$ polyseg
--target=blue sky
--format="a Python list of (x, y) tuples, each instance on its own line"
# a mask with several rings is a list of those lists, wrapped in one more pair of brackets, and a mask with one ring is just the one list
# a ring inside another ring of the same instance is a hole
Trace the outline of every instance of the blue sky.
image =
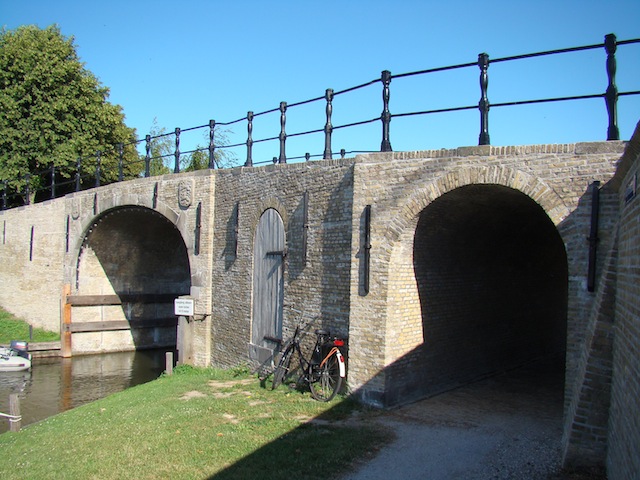
[[(144, 138), (156, 118), (158, 126), (170, 130), (207, 124), (210, 118), (222, 123), (241, 118), (250, 110), (257, 112), (277, 108), (281, 100), (292, 103), (324, 95), (326, 87), (338, 91), (379, 78), (385, 68), (395, 74), (476, 61), (479, 53), (486, 52), (493, 58), (603, 42), (605, 34), (615, 33), (619, 40), (640, 38), (640, 0), (433, 1), (401, 0), (393, 1), (204, 1), (142, 1), (0, 0), (0, 25), (12, 29), (24, 24), (58, 25), (65, 36), (73, 36), (82, 61), (110, 91), (110, 102), (121, 105), (128, 125)], [(493, 103), (558, 96), (603, 93), (607, 85), (604, 48), (593, 51), (490, 65), (488, 99)], [(489, 124), (492, 145), (507, 145), (606, 140), (607, 116), (603, 99), (587, 101), (491, 109)], [(480, 96), (478, 67), (391, 81), (390, 111), (398, 113), (477, 104)], [(390, 140), (394, 150), (436, 149), (478, 144), (479, 112), (475, 111), (392, 119)], [(381, 84), (377, 84), (333, 100), (333, 125), (379, 117), (382, 110)], [(380, 148), (381, 122), (368, 125), (334, 132), (333, 150), (375, 150)], [(640, 44), (618, 47), (618, 90), (640, 90)], [(287, 111), (287, 134), (324, 127), (324, 101)], [(618, 117), (622, 139), (629, 139), (640, 117), (640, 96), (620, 98)], [(323, 152), (323, 135), (288, 139), (287, 156)], [(259, 117), (254, 123), (253, 140), (279, 135), (279, 113)], [(206, 129), (182, 134), (181, 151), (207, 144)], [(254, 145), (254, 161), (266, 160), (278, 155), (278, 142), (265, 142)], [(246, 123), (238, 123), (228, 133), (231, 144), (246, 141)], [(234, 149), (241, 163), (245, 161), (245, 148)]]

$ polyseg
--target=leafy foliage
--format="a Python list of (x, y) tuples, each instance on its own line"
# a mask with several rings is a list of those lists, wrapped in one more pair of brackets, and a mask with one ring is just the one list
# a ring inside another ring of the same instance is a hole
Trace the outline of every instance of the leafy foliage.
[[(56, 25), (41, 29), (35, 26), (22, 26), (13, 31), (0, 30), (0, 109), (3, 113), (0, 117), (0, 180), (7, 180), (11, 191), (22, 192), (26, 182), (25, 174), (31, 174), (31, 192), (51, 184), (51, 165), (55, 167), (57, 185), (74, 177), (78, 158), (83, 158), (83, 172), (89, 174), (95, 174), (95, 152), (101, 151), (101, 182), (117, 181), (119, 152), (115, 145), (124, 143), (124, 176), (129, 179), (139, 173), (139, 166), (132, 163), (139, 159), (133, 143), (136, 132), (124, 124), (124, 117), (120, 106), (107, 102), (109, 92), (90, 71), (86, 69), (77, 54), (73, 38), (65, 38)], [(68, 182), (62, 191), (72, 190), (72, 182)]]
[[(155, 117), (150, 130), (149, 151), (149, 176), (162, 175), (172, 173), (174, 168), (175, 134), (167, 131), (164, 127), (159, 127)], [(198, 145), (194, 151), (182, 154), (180, 158), (180, 171), (194, 171), (209, 168), (209, 155), (208, 148)], [(234, 154), (225, 150), (219, 149), (214, 151), (214, 159), (216, 167), (225, 168), (233, 166), (238, 162)], [(216, 129), (214, 144), (221, 145), (228, 143), (228, 130)], [(208, 130), (205, 134), (208, 144)], [(140, 175), (144, 177), (144, 168)]]

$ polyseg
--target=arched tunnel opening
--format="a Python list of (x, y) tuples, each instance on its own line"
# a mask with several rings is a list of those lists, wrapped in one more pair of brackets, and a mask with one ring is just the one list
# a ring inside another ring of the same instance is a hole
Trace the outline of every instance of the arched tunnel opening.
[[(499, 185), (470, 185), (457, 188), (433, 201), (421, 212), (414, 235), (412, 254), (417, 303), (416, 325), (421, 320), (421, 335), (414, 349), (389, 367), (387, 389), (388, 403), (402, 403), (435, 395), (489, 376), (517, 369), (527, 364), (528, 383), (540, 382), (539, 387), (554, 389), (556, 397), (562, 399), (566, 342), (568, 273), (565, 247), (556, 227), (541, 206), (520, 191)], [(532, 375), (531, 368), (540, 370)]]
[(84, 349), (83, 342), (92, 348), (102, 351), (167, 347), (176, 348), (176, 333), (177, 318), (174, 313), (174, 300), (181, 295), (188, 295), (190, 291), (191, 275), (187, 249), (179, 231), (173, 223), (156, 211), (141, 207), (123, 207), (111, 210), (100, 216), (86, 234), (78, 260), (76, 283), (77, 294), (81, 296), (116, 295), (122, 300), (120, 305), (104, 305), (85, 309), (77, 308), (73, 311), (74, 322), (102, 322), (108, 327), (124, 320), (128, 322), (127, 328), (119, 330), (95, 332), (74, 336), (74, 348)]

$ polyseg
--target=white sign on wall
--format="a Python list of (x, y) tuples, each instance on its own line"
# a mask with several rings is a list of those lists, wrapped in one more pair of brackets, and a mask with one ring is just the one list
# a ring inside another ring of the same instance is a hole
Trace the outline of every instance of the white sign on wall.
[(188, 299), (178, 298), (174, 300), (174, 312), (176, 316), (194, 316), (194, 299)]

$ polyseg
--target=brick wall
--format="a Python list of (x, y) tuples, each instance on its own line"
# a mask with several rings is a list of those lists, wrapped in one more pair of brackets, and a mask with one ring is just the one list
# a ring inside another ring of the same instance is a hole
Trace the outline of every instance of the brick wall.
[[(285, 338), (291, 334), (297, 320), (290, 307), (306, 311), (309, 317), (317, 317), (315, 328), (325, 327), (340, 335), (348, 334), (351, 226), (352, 166), (351, 161), (335, 160), (324, 162), (271, 166), (260, 168), (240, 168), (217, 171), (216, 192), (213, 233), (212, 298), (212, 338), (211, 363), (216, 366), (230, 366), (247, 361), (249, 343), (251, 338), (253, 245), (256, 226), (263, 212), (268, 208), (275, 208), (283, 219), (286, 234), (287, 253), (284, 270), (284, 300), (285, 304), (283, 326)], [(304, 193), (308, 194), (308, 222), (304, 224)], [(303, 237), (305, 229), (307, 237), (307, 251), (305, 259)]]
[(609, 419), (607, 471), (609, 480), (632, 480), (640, 478), (640, 267), (640, 199), (638, 194), (627, 200), (627, 196), (640, 175), (640, 123), (621, 161), (615, 185), (619, 190), (620, 218), (615, 308), (613, 358), (613, 376), (611, 388), (611, 405)]
[(60, 324), (60, 300), (63, 284), (65, 245), (65, 216), (64, 207), (65, 199), (57, 199), (33, 205), (0, 212), (0, 291), (0, 305), (15, 315), (24, 319), (36, 327), (57, 331)]
[[(616, 164), (625, 146), (623, 142), (515, 147), (468, 147), (452, 150), (374, 154), (348, 159), (199, 172), (138, 180), (71, 195), (63, 199), (0, 213), (0, 225), (5, 226), (0, 252), (0, 302), (11, 310), (35, 318), (43, 311), (44, 325), (57, 323), (59, 294), (63, 283), (73, 283), (84, 240), (95, 221), (113, 209), (127, 205), (155, 210), (176, 226), (187, 250), (192, 295), (196, 300), (196, 319), (188, 325), (195, 365), (231, 366), (246, 362), (251, 337), (253, 242), (258, 219), (267, 208), (276, 208), (284, 222), (287, 246), (284, 275), (284, 306), (295, 306), (319, 317), (316, 323), (349, 338), (349, 387), (364, 400), (375, 405), (388, 405), (430, 394), (476, 377), (538, 357), (566, 351), (566, 406), (574, 418), (586, 406), (595, 415), (584, 424), (608, 425), (595, 440), (600, 443), (607, 434), (610, 471), (625, 479), (636, 466), (627, 446), (638, 447), (638, 416), (623, 413), (638, 410), (638, 241), (637, 197), (628, 202), (619, 199), (638, 167), (637, 154), (615, 178)], [(608, 301), (603, 284), (617, 274), (610, 420), (601, 419), (602, 405), (581, 394), (597, 346), (602, 346)], [(590, 184), (596, 180), (602, 183), (596, 293), (587, 291), (588, 240), (591, 214)], [(369, 291), (364, 288), (367, 273), (364, 211), (371, 205)], [(285, 307), (284, 336), (290, 333), (296, 320)], [(185, 192), (181, 185), (189, 187), (189, 205), (179, 203)], [(304, 218), (304, 196), (308, 197), (308, 219)], [(584, 436), (578, 442), (593, 443), (594, 437)], [(613, 255), (618, 231), (618, 261)]]
[[(482, 373), (473, 369), (458, 369), (458, 378), (445, 374), (430, 387), (425, 387), (425, 370), (413, 374), (404, 367), (420, 356), (425, 363), (432, 353), (420, 346), (428, 332), (416, 307), (428, 292), (416, 279), (413, 251), (414, 235), (423, 215), (427, 215), (425, 231), (439, 227), (459, 229), (461, 242), (468, 238), (469, 248), (461, 244), (455, 254), (465, 253), (464, 261), (439, 268), (440, 274), (446, 275), (454, 266), (458, 272), (465, 261), (474, 268), (445, 279), (450, 287), (441, 291), (458, 298), (433, 297), (433, 301), (459, 310), (457, 314), (442, 309), (436, 316), (446, 323), (447, 315), (461, 319), (470, 315), (485, 318), (471, 302), (457, 301), (469, 287), (491, 292), (489, 278), (492, 268), (504, 263), (504, 256), (473, 250), (473, 241), (480, 236), (488, 247), (500, 245), (506, 256), (527, 252), (522, 245), (530, 245), (526, 232), (521, 238), (496, 229), (493, 235), (486, 229), (501, 228), (496, 219), (508, 220), (515, 231), (524, 226), (518, 224), (519, 213), (508, 213), (509, 195), (500, 211), (480, 215), (486, 224), (476, 224), (476, 231), (469, 230), (462, 214), (466, 211), (475, 219), (473, 205), (480, 197), (471, 191), (466, 196), (462, 187), (475, 184), (490, 187), (507, 187), (503, 192), (519, 192), (531, 200), (523, 203), (523, 219), (533, 223), (533, 232), (548, 232), (537, 239), (556, 238), (545, 246), (537, 242), (538, 250), (527, 259), (547, 258), (552, 251), (555, 259), (545, 273), (533, 272), (521, 290), (530, 292), (529, 302), (535, 305), (528, 317), (519, 313), (509, 327), (521, 340), (529, 335), (526, 325), (536, 316), (546, 322), (550, 312), (556, 318), (544, 327), (555, 340), (538, 338), (532, 342), (555, 351), (559, 349), (558, 333), (563, 327), (566, 312), (567, 384), (574, 382), (577, 356), (584, 339), (584, 332), (594, 295), (586, 290), (590, 209), (589, 185), (596, 180), (604, 183), (613, 176), (616, 161), (625, 146), (621, 141), (609, 143), (515, 147), (467, 147), (449, 151), (407, 152), (368, 155), (356, 158), (354, 180), (354, 220), (352, 286), (350, 331), (351, 345), (350, 382), (369, 402), (382, 404), (399, 400), (405, 393), (394, 391), (398, 388), (411, 392), (416, 384), (436, 391)], [(366, 205), (372, 205), (371, 291), (366, 295), (361, 294), (362, 266), (358, 254), (362, 249), (363, 228), (361, 217)], [(615, 218), (601, 213), (601, 243), (609, 242)], [(460, 194), (442, 214), (431, 208), (436, 201), (455, 191)], [(452, 340), (461, 352), (470, 337), (462, 335)], [(545, 282), (544, 274), (567, 279), (564, 285)], [(502, 237), (516, 239), (522, 249), (509, 247)], [(503, 348), (501, 355), (507, 355), (515, 363), (521, 353), (508, 355)], [(507, 345), (514, 339), (502, 334), (501, 345)], [(506, 306), (498, 316), (504, 321), (509, 314)], [(603, 259), (601, 255), (598, 260), (598, 275), (602, 271)], [(412, 385), (403, 388), (405, 380), (413, 375)], [(498, 363), (497, 358), (486, 358), (489, 365)], [(497, 305), (503, 305), (510, 298), (506, 294)], [(462, 212), (456, 222), (450, 219), (456, 212)], [(487, 350), (474, 355), (487, 357)], [(435, 236), (431, 246), (439, 248)], [(562, 243), (567, 259), (562, 259)], [(418, 389), (413, 395), (425, 394)], [(477, 277), (468, 276), (475, 270)], [(457, 239), (455, 232), (449, 239)], [(483, 267), (478, 258), (486, 262)]]

